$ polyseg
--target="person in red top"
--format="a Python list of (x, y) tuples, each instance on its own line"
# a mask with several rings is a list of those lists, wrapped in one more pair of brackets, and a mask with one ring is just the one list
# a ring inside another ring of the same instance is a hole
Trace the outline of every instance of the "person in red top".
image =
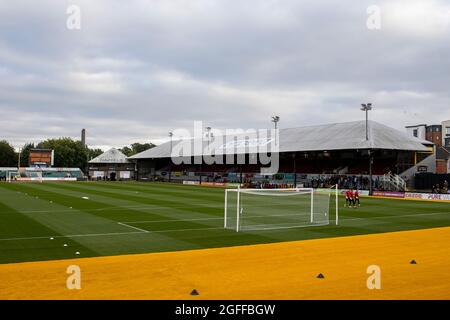
[(350, 189), (349, 192), (349, 207), (352, 208), (350, 207), (354, 206), (354, 194), (353, 189)]
[(352, 206), (353, 198), (353, 194), (351, 190), (347, 190), (346, 193), (346, 202), (345, 207), (350, 207)]
[(359, 195), (359, 191), (357, 190), (355, 190), (354, 195), (354, 201), (353, 199), (354, 208), (356, 208), (357, 207), (356, 205), (358, 202), (358, 208), (359, 207), (361, 207)]

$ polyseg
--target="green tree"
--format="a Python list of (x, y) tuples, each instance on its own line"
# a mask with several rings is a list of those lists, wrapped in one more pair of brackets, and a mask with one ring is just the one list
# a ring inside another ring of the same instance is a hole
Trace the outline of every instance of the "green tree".
[(133, 155), (133, 151), (130, 147), (126, 146), (118, 150), (120, 151), (127, 156), (129, 156)]
[(18, 155), (15, 151), (12, 145), (10, 145), (7, 141), (3, 140), (1, 141), (0, 142), (0, 167), (17, 167)]
[(21, 149), (20, 160), (20, 166), (23, 167), (28, 167), (29, 165), (29, 160), (30, 150), (34, 148), (36, 148), (35, 147), (34, 143), (28, 143)]
[(105, 152), (101, 149), (97, 148), (94, 149), (88, 148), (88, 160), (91, 160), (95, 158), (104, 153)]
[(133, 151), (133, 155), (147, 150), (152, 148), (156, 146), (155, 145), (151, 143), (143, 143), (145, 144), (137, 143), (133, 143), (131, 146), (131, 147)]
[(152, 143), (144, 143), (144, 144), (136, 142), (136, 143), (131, 144), (131, 146), (126, 146), (121, 149), (119, 149), (120, 151), (129, 157), (133, 155), (137, 154), (152, 148), (156, 146)]
[(74, 167), (84, 169), (86, 168), (88, 159), (88, 149), (82, 145), (81, 141), (76, 141), (70, 138), (60, 138), (58, 139), (51, 139), (40, 142), (37, 146), (37, 148), (43, 148), (55, 150), (54, 151), (55, 156), (54, 161), (54, 166), (59, 167)]

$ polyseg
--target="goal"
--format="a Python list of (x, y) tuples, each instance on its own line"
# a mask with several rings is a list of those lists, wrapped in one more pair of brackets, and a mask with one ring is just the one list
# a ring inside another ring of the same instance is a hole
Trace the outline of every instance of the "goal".
[(7, 172), (6, 181), (8, 182), (12, 182), (16, 179), (18, 178), (16, 177), (20, 177), (20, 175), (18, 171), (9, 171)]
[(6, 178), (6, 181), (11, 183), (12, 182), (19, 181), (38, 182), (42, 183), (44, 180), (43, 176), (43, 172), (41, 171), (31, 173), (29, 176), (23, 176), (20, 171), (9, 171)]
[(282, 189), (225, 189), (225, 195), (224, 218), (224, 228), (238, 231), (265, 230), (295, 228), (314, 226), (322, 226), (330, 224), (330, 201), (331, 195), (335, 196), (336, 206), (335, 223), (338, 224), (338, 186), (328, 189), (316, 189), (304, 188)]

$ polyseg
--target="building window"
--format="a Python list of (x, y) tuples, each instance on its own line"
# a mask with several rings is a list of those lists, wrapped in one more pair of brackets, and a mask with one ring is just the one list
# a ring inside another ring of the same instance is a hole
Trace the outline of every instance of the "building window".
[(446, 135), (450, 135), (450, 127), (446, 127)]
[(414, 137), (418, 137), (418, 129), (414, 129), (413, 132)]

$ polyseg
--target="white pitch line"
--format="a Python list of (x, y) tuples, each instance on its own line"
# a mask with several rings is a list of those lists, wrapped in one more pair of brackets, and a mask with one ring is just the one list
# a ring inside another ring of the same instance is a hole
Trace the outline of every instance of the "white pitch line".
[[(153, 220), (143, 221), (133, 221), (121, 222), (127, 224), (135, 224), (152, 223), (175, 222), (202, 221), (219, 220), (223, 220), (223, 217), (219, 217), (215, 218), (204, 218), (182, 219)], [(372, 219), (395, 218), (405, 217), (424, 216), (446, 214), (450, 214), (450, 212), (437, 212), (433, 213), (416, 214), (406, 215), (384, 216), (353, 218), (347, 218), (341, 219), (344, 221), (361, 220)], [(254, 218), (275, 217), (286, 217), (293, 216), (310, 215), (309, 211), (304, 213), (289, 214), (269, 215), (251, 216), (247, 216), (248, 219)]]
[[(128, 225), (128, 227), (133, 228), (140, 231), (133, 232), (113, 233), (86, 234), (85, 234), (58, 236), (28, 237), (0, 239), (0, 241), (28, 240), (47, 239), (51, 237), (56, 238), (65, 238), (88, 237), (107, 236), (111, 236), (133, 234), (141, 234), (148, 233), (146, 234), (157, 233), (180, 232), (186, 231), (207, 230), (212, 230), (225, 229), (222, 227), (205, 228), (185, 229), (178, 229), (168, 230), (152, 231), (141, 229)], [(437, 212), (435, 213), (416, 214), (408, 215), (403, 215), (384, 217), (353, 218), (349, 219), (343, 219), (343, 221), (365, 220), (374, 219), (398, 218), (403, 217), (409, 217), (430, 215), (449, 214), (450, 212)], [(224, 219), (222, 218), (208, 218), (211, 219)], [(188, 220), (177, 220), (180, 221), (190, 221)], [(117, 222), (123, 225), (124, 223)], [(307, 227), (313, 227), (312, 225)], [(270, 230), (269, 228), (264, 230)], [(129, 222), (132, 223), (137, 223), (135, 222)], [(264, 231), (263, 229), (259, 231)]]
[[(48, 239), (52, 237), (56, 239), (57, 238), (69, 238), (86, 237), (109, 236), (122, 235), (137, 234), (141, 234), (148, 233), (146, 234), (157, 233), (179, 232), (190, 231), (202, 230), (206, 230), (225, 229), (222, 227), (215, 227), (213, 228), (204, 228), (182, 229), (165, 230), (155, 231), (151, 231), (140, 229), (141, 231), (132, 232), (114, 233), (87, 234), (72, 235), (60, 236), (51, 236), (33, 237), (11, 238), (4, 239), (0, 239), (0, 241), (4, 241), (25, 240), (29, 240)], [(128, 226), (132, 228), (132, 226)]]
[(48, 239), (52, 237), (55, 238), (68, 238), (87, 237), (108, 236), (120, 235), (135, 234), (141, 234), (145, 232), (139, 231), (134, 231), (136, 232), (131, 232), (113, 233), (109, 233), (89, 234), (80, 234), (74, 235), (54, 236), (49, 236), (31, 237), (11, 238), (0, 239), (0, 241), (4, 241), (23, 240), (29, 240)]
[[(116, 211), (126, 209), (158, 209), (165, 210), (182, 209), (187, 207), (181, 206), (167, 207), (155, 205), (137, 205), (135, 206), (124, 206), (108, 207), (93, 209), (77, 209), (84, 212), (99, 211)], [(18, 211), (21, 213), (26, 213), (24, 214), (33, 213), (62, 213), (66, 212), (77, 213), (73, 210), (65, 209), (59, 209), (57, 210), (28, 210)], [(0, 214), (15, 214), (17, 213), (12, 211), (10, 212), (3, 212)], [(207, 206), (213, 208), (220, 208), (223, 206)], [(155, 213), (154, 211), (150, 213)], [(200, 207), (204, 208), (205, 206)]]
[(328, 223), (320, 223), (318, 224), (309, 225), (305, 225), (299, 226), (300, 225), (293, 226), (289, 226), (269, 227), (261, 227), (265, 225), (259, 225), (253, 226), (246, 228), (244, 227), (243, 231), (261, 231), (270, 230), (289, 229), (306, 228), (320, 226), (326, 226), (330, 224)]
[[(201, 221), (218, 220), (222, 220), (225, 218), (223, 217), (218, 217), (216, 218), (203, 218), (183, 219), (176, 219), (158, 220), (138, 221), (133, 221), (121, 222), (124, 223), (131, 224), (152, 223), (173, 222), (178, 222), (197, 221)], [(300, 213), (293, 214), (273, 215), (253, 216), (247, 216), (247, 218), (252, 218), (273, 217), (278, 217), (293, 216), (310, 215), (310, 212), (304, 212), (306, 213), (298, 214)]]
[(219, 227), (203, 228), (181, 229), (164, 230), (156, 231), (147, 231), (150, 233), (161, 233), (178, 232), (192, 231), (203, 230), (216, 230), (221, 229), (225, 230), (223, 226)]
[(119, 222), (118, 223), (118, 224), (123, 226), (126, 227), (134, 229), (142, 232), (147, 233), (150, 231), (146, 230), (132, 226), (129, 225), (125, 223)]
[(182, 219), (176, 219), (158, 220), (138, 221), (131, 221), (123, 222), (121, 223), (128, 224), (134, 224), (153, 223), (172, 222), (178, 222), (195, 221), (199, 221), (218, 220), (222, 220), (225, 218), (221, 217), (219, 218), (202, 218)]
[(72, 238), (81, 237), (87, 237), (104, 236), (121, 235), (134, 234), (138, 234), (145, 233), (141, 231), (137, 231), (135, 232), (129, 232), (115, 233), (91, 234), (70, 235), (66, 236), (60, 236), (63, 237), (74, 237)]
[(407, 217), (426, 216), (436, 215), (445, 214), (450, 214), (450, 212), (436, 212), (434, 213), (415, 214), (407, 215), (403, 215), (383, 216), (368, 217), (354, 218), (345, 218), (340, 220), (345, 221), (350, 221), (361, 220), (380, 219), (385, 219), (398, 218)]

